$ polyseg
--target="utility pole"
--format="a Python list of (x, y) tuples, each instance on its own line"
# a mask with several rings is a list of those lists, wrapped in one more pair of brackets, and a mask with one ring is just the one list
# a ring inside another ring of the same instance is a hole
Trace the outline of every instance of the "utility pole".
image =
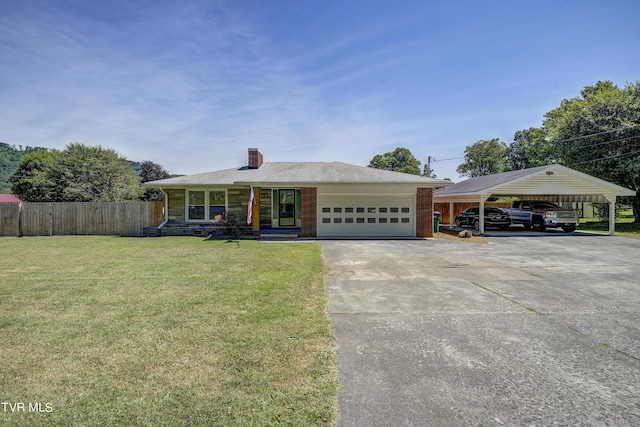
[(425, 176), (432, 177), (433, 173), (433, 171), (431, 167), (431, 162), (435, 162), (436, 160), (434, 157), (430, 156), (428, 156), (427, 161), (424, 168), (424, 173), (423, 173)]

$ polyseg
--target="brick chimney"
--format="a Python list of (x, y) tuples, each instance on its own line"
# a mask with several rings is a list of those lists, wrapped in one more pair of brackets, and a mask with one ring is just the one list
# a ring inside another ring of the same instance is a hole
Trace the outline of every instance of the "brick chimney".
[(263, 163), (263, 155), (258, 148), (249, 148), (248, 151), (248, 168), (252, 169), (256, 169), (260, 167)]

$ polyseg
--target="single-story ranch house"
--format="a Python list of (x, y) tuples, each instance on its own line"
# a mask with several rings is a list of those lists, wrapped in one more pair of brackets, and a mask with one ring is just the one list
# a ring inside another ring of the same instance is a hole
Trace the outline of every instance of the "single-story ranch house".
[[(251, 217), (250, 229), (253, 233), (288, 232), (303, 237), (431, 237), (433, 233), (433, 189), (453, 184), (449, 181), (335, 162), (264, 162), (262, 152), (251, 147), (248, 151), (248, 165), (242, 167), (160, 180), (144, 183), (146, 187), (159, 188), (165, 193), (165, 221), (157, 230), (156, 235), (207, 235), (223, 217), (233, 218), (238, 225), (246, 224)], [(254, 192), (249, 209), (250, 192)]]

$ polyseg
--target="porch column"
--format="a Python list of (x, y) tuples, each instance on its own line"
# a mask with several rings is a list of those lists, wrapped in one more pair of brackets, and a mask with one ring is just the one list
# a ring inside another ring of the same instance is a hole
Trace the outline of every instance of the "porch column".
[(252, 231), (260, 231), (260, 187), (254, 187), (254, 200), (255, 202), (252, 207)]

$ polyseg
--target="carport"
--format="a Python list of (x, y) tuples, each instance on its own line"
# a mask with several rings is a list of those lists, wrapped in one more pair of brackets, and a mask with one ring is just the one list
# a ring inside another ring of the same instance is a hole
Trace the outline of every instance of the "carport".
[[(634, 191), (603, 180), (558, 164), (544, 166), (472, 178), (461, 182), (434, 193), (434, 203), (449, 203), (449, 227), (453, 225), (453, 204), (457, 202), (478, 203), (480, 212), (484, 212), (485, 201), (501, 197), (516, 197), (522, 200), (541, 200), (553, 202), (560, 205), (564, 202), (576, 202), (609, 203), (609, 225), (610, 235), (615, 233), (615, 205), (617, 197), (637, 195)], [(479, 219), (479, 233), (485, 233), (484, 215), (480, 214)]]

